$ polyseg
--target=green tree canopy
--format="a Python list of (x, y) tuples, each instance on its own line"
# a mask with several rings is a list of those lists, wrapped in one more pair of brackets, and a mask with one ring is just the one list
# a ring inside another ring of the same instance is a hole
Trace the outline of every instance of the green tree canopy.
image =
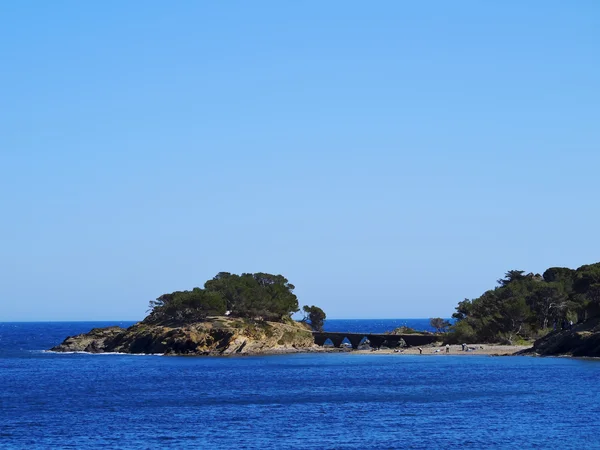
[(525, 274), (524, 276), (525, 271), (519, 270), (511, 270), (506, 273), (504, 278), (496, 281), (502, 286), (506, 286), (511, 283), (513, 282), (522, 280), (526, 278)]
[(226, 311), (226, 303), (221, 295), (201, 289), (197, 287), (190, 291), (176, 291), (169, 294), (165, 294), (150, 302), (151, 313), (145, 320), (151, 322), (191, 322), (200, 321), (211, 315), (223, 315)]
[(453, 318), (457, 320), (451, 328), (450, 339), (454, 336), (457, 341), (472, 342), (496, 342), (502, 340), (511, 340), (516, 337), (534, 337), (548, 328), (574, 317), (579, 320), (584, 320), (589, 317), (600, 314), (600, 263), (582, 266), (575, 270), (567, 268), (555, 267), (547, 269), (542, 276), (519, 270), (510, 270), (498, 282), (499, 286), (485, 292), (479, 297), (472, 300), (466, 299), (458, 303)]
[(305, 315), (304, 320), (308, 322), (315, 331), (322, 331), (324, 323), (326, 316), (325, 312), (320, 308), (316, 306), (308, 306), (303, 306), (303, 311)]
[(295, 287), (283, 276), (264, 273), (245, 273), (241, 275), (231, 274), (227, 272), (220, 272), (215, 277), (204, 284), (204, 288), (195, 288), (191, 291), (177, 291), (169, 294), (165, 294), (150, 302), (150, 314), (146, 320), (155, 322), (166, 321), (186, 322), (201, 320), (209, 315), (222, 315), (228, 312), (231, 316), (252, 319), (278, 321), (284, 320), (299, 310), (297, 297), (293, 292)]
[(442, 332), (446, 332), (447, 328), (452, 324), (446, 320), (442, 318), (430, 318), (430, 326), (435, 329), (438, 333)]

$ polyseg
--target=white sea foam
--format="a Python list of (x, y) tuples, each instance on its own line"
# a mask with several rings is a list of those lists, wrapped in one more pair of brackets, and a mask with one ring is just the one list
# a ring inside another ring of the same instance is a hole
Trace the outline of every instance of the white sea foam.
[(35, 353), (40, 351), (44, 353), (63, 354), (77, 354), (96, 355), (100, 356), (101, 355), (113, 355), (136, 356), (164, 356), (164, 354), (158, 353), (147, 354), (145, 353), (135, 353), (113, 352), (101, 352), (103, 353), (80, 351), (63, 351), (41, 350), (33, 350)]

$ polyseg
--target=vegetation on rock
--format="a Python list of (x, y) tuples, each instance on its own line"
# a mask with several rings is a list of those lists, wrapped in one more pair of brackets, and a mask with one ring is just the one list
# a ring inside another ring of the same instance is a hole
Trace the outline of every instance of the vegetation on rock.
[[(204, 284), (204, 288), (197, 287), (189, 291), (177, 291), (163, 295), (150, 302), (150, 313), (143, 321), (125, 329), (114, 327), (95, 329), (81, 335), (69, 337), (51, 350), (62, 352), (75, 351), (95, 352), (158, 353), (179, 355), (236, 354), (251, 354), (309, 349), (315, 345), (309, 324), (296, 322), (290, 318), (292, 314), (299, 311), (297, 296), (293, 293), (294, 287), (284, 276), (261, 273), (236, 275), (222, 272)], [(306, 317), (313, 329), (322, 329), (325, 313), (316, 306), (304, 306)]]
[(563, 330), (552, 331), (540, 339), (536, 340), (532, 348), (522, 351), (521, 354), (538, 355), (568, 355), (584, 357), (600, 357), (600, 317), (594, 317), (572, 327), (567, 327)]
[(284, 323), (263, 321), (259, 322), (239, 318), (213, 317), (201, 322), (171, 328), (166, 326), (141, 322), (126, 329), (115, 327), (100, 329), (94, 329), (87, 333), (66, 338), (62, 343), (51, 350), (60, 352), (82, 351), (96, 353), (112, 352), (181, 355), (218, 355), (241, 354), (257, 354), (275, 352), (290, 352), (313, 348), (314, 342), (311, 331), (302, 324), (296, 322)]
[(283, 276), (264, 273), (245, 273), (241, 275), (232, 274), (227, 272), (220, 272), (215, 277), (204, 284), (204, 288), (195, 288), (190, 291), (177, 291), (169, 294), (165, 294), (150, 302), (150, 313), (144, 322), (151, 323), (188, 323), (201, 321), (208, 316), (228, 314), (232, 317), (266, 320), (280, 322), (290, 318), (292, 314), (299, 311), (297, 298), (293, 291), (295, 287)]
[(325, 312), (320, 308), (316, 306), (308, 306), (303, 306), (303, 311), (305, 315), (303, 321), (309, 324), (313, 330), (318, 331), (322, 331), (324, 323), (326, 316)]
[(426, 332), (418, 331), (413, 328), (412, 328), (405, 325), (398, 327), (391, 331), (386, 333), (387, 334), (397, 335), (408, 334), (424, 334), (428, 332)]
[(451, 323), (445, 319), (441, 318), (430, 318), (430, 326), (435, 329), (438, 333), (446, 332), (447, 330), (451, 325)]
[(465, 299), (459, 303), (453, 316), (456, 321), (450, 328), (446, 341), (457, 343), (492, 342), (511, 341), (515, 339), (532, 339), (542, 336), (553, 329), (571, 321), (580, 322), (600, 314), (600, 263), (582, 266), (575, 270), (567, 268), (555, 267), (547, 269), (542, 275), (513, 270), (507, 272), (504, 278), (498, 280), (498, 286), (473, 300)]

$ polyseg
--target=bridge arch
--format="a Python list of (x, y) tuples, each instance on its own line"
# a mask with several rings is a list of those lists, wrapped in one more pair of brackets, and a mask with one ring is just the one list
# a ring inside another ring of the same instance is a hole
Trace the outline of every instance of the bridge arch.
[(348, 341), (351, 345), (353, 349), (357, 349), (360, 345), (368, 339), (371, 348), (377, 349), (383, 346), (394, 348), (400, 346), (418, 346), (430, 344), (438, 339), (436, 335), (424, 333), (420, 333), (399, 335), (370, 333), (365, 334), (361, 333), (325, 332), (313, 332), (314, 343), (322, 347), (329, 341), (335, 347), (340, 348), (343, 342)]

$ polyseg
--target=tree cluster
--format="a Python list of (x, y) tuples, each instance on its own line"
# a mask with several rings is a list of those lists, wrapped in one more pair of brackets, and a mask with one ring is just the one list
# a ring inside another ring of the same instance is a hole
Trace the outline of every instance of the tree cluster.
[(445, 319), (441, 318), (430, 318), (430, 326), (435, 329), (438, 333), (446, 332), (447, 330), (451, 325), (451, 323)]
[(221, 315), (228, 314), (233, 317), (275, 321), (289, 319), (292, 314), (299, 311), (297, 298), (293, 291), (295, 287), (283, 276), (264, 273), (246, 273), (238, 275), (225, 272), (221, 272), (204, 284), (204, 288), (195, 288), (190, 291), (177, 291), (169, 294), (165, 294), (150, 302), (149, 306), (151, 311), (145, 321), (155, 323), (181, 323), (199, 321), (211, 315)]
[(308, 323), (314, 331), (322, 331), (326, 317), (325, 312), (320, 308), (316, 306), (309, 306), (305, 305), (303, 308), (304, 316), (303, 321)]
[(447, 340), (457, 342), (488, 342), (511, 341), (516, 338), (535, 338), (568, 321), (578, 322), (600, 314), (600, 263), (582, 266), (575, 270), (567, 268), (555, 267), (547, 269), (542, 275), (513, 270), (506, 273), (505, 277), (499, 280), (497, 287), (472, 300), (466, 299), (459, 303), (453, 316), (456, 321), (452, 327)]

